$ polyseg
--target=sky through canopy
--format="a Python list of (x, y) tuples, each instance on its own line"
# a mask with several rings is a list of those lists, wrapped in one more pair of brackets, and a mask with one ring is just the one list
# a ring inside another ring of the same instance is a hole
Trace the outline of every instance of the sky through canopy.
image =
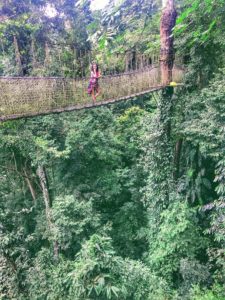
[(91, 6), (92, 10), (95, 10), (102, 9), (108, 4), (109, 0), (94, 0), (90, 1), (92, 2)]

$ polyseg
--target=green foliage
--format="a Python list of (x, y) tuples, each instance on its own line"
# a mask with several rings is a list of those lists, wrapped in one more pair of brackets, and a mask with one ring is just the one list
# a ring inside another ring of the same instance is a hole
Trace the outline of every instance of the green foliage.
[(6, 260), (8, 259), (3, 256), (0, 256), (0, 298), (3, 299), (16, 299), (16, 297), (18, 294), (18, 282), (13, 265), (11, 265), (10, 261)]
[(90, 297), (92, 299), (116, 299), (120, 294), (120, 298), (124, 298), (124, 295), (126, 292), (125, 286), (121, 285), (121, 279), (119, 278), (120, 274), (118, 273), (120, 266), (120, 259), (116, 257), (111, 245), (110, 239), (106, 237), (101, 238), (100, 236), (95, 235), (85, 244), (84, 244), (75, 264), (75, 271), (69, 274), (69, 278), (71, 281), (70, 295), (76, 295), (77, 299), (86, 299)]
[[(54, 76), (81, 76), (87, 66), (88, 62), (84, 60), (84, 65), (81, 66), (80, 59), (84, 54), (85, 50), (89, 50), (90, 46), (88, 40), (87, 29), (86, 27), (92, 20), (90, 9), (90, 1), (64, 1), (62, 4), (61, 1), (52, 1), (38, 0), (29, 2), (25, 1), (6, 1), (0, 8), (0, 14), (4, 20), (0, 24), (0, 31), (1, 41), (0, 56), (2, 68), (0, 68), (1, 74), (6, 75), (28, 75), (41, 76), (45, 75)], [(55, 18), (48, 14), (51, 9), (55, 12)], [(15, 42), (15, 37), (18, 43), (18, 49), (16, 49)], [(20, 62), (22, 70), (18, 69)], [(17, 67), (12, 68), (9, 65)]]
[[(67, 254), (69, 252), (76, 253), (80, 247), (80, 243), (82, 243), (82, 239), (88, 238), (91, 232), (94, 232), (99, 225), (99, 219), (98, 212), (94, 211), (92, 201), (83, 199), (83, 200), (73, 196), (65, 196), (56, 198), (53, 204), (52, 211), (53, 218), (55, 226), (55, 238), (58, 242), (61, 250), (67, 250)], [(93, 219), (93, 215), (96, 217)]]
[(197, 286), (194, 287), (193, 290), (191, 298), (191, 300), (224, 300), (225, 298), (224, 290), (221, 286), (217, 285), (214, 285), (212, 290), (202, 290)]
[(205, 86), (212, 79), (213, 75), (224, 63), (224, 55), (223, 57), (225, 42), (223, 37), (224, 27), (223, 21), (224, 17), (224, 0), (218, 1), (208, 1), (206, 0), (202, 1), (198, 0), (192, 1), (186, 0), (183, 4), (183, 10), (177, 21), (177, 25), (175, 29), (175, 34), (178, 38), (176, 43), (178, 50), (185, 58), (186, 62), (188, 62), (188, 72), (187, 77), (192, 89), (198, 85)]
[(124, 299), (132, 299), (136, 300), (156, 298), (162, 300), (167, 291), (167, 286), (163, 280), (151, 274), (149, 269), (140, 262), (122, 258), (117, 256), (112, 246), (112, 240), (108, 237), (95, 234), (86, 242), (82, 245), (82, 249), (77, 255), (74, 261), (67, 261), (61, 256), (56, 265), (52, 259), (50, 254), (47, 249), (43, 249), (39, 252), (37, 257), (34, 262), (34, 266), (29, 270), (28, 279), (30, 289), (29, 294), (32, 299), (53, 299), (57, 298), (70, 299)]
[(151, 274), (149, 269), (140, 262), (126, 259), (125, 261), (120, 257), (116, 256), (111, 244), (111, 239), (107, 237), (102, 237), (94, 235), (83, 247), (75, 264), (75, 269), (78, 270), (68, 274), (72, 281), (72, 288), (70, 292), (73, 295), (78, 292), (78, 299), (86, 299), (90, 297), (90, 299), (132, 299), (136, 300), (143, 299), (151, 299), (151, 297), (155, 297), (155, 299), (160, 299), (160, 293), (165, 295), (166, 286), (162, 279)]
[[(179, 197), (174, 196), (175, 198), (170, 206), (161, 213), (161, 223), (155, 241), (151, 242), (149, 261), (151, 268), (172, 282), (174, 279), (175, 273), (178, 277), (178, 272), (183, 258), (187, 258), (191, 260), (197, 258), (200, 253), (203, 255), (203, 251), (207, 246), (205, 238), (201, 235), (201, 231), (197, 223), (198, 221), (196, 211), (196, 209), (188, 207), (187, 203), (183, 202)], [(184, 279), (185, 275), (183, 275)]]
[(31, 266), (27, 273), (27, 279), (28, 295), (23, 298), (39, 300), (40, 299), (70, 299), (66, 298), (68, 294), (68, 287), (66, 283), (66, 276), (68, 272), (72, 271), (72, 265), (70, 261), (65, 260), (61, 257), (59, 258), (57, 266), (52, 257), (51, 253), (48, 249), (42, 248), (38, 253), (36, 257), (33, 262), (33, 266)]

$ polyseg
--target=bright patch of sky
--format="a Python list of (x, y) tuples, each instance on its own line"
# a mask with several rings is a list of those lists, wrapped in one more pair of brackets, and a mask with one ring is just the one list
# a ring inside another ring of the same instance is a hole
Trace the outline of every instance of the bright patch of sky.
[[(91, 0), (91, 9), (94, 10), (99, 10), (104, 9), (109, 2), (109, 0)], [(55, 17), (57, 13), (53, 5), (49, 4), (48, 3), (45, 9), (45, 12), (47, 16), (51, 18)]]
[(53, 5), (49, 4), (47, 4), (47, 6), (45, 8), (45, 13), (48, 17), (52, 18), (56, 16), (57, 14), (57, 12)]
[(97, 10), (104, 9), (104, 8), (109, 2), (109, 0), (92, 0), (91, 3), (91, 9), (93, 10)]

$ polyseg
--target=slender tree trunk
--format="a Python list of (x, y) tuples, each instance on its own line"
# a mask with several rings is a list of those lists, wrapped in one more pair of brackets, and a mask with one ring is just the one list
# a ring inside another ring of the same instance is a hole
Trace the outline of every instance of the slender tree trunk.
[(31, 194), (34, 202), (36, 202), (36, 193), (31, 180), (30, 179), (30, 178), (26, 170), (26, 168), (23, 169), (23, 170), (25, 177), (25, 179), (26, 181)]
[(49, 68), (48, 67), (50, 63), (50, 51), (49, 47), (48, 42), (45, 42), (45, 57), (44, 64), (45, 68)]
[(180, 138), (176, 143), (175, 147), (174, 162), (174, 179), (177, 180), (179, 176), (180, 170), (180, 161), (181, 153), (182, 149), (183, 139)]
[(37, 62), (35, 50), (35, 42), (34, 38), (32, 38), (31, 45), (31, 53), (32, 61), (32, 65), (33, 71), (37, 66)]
[(42, 190), (44, 202), (45, 202), (46, 216), (49, 228), (53, 227), (52, 226), (51, 216), (50, 207), (50, 198), (48, 189), (47, 185), (47, 181), (45, 169), (44, 167), (40, 165), (38, 168), (37, 173), (37, 174), (39, 178)]
[(129, 70), (129, 52), (126, 52), (126, 56), (124, 57), (126, 57), (126, 61), (125, 64), (126, 64), (125, 68), (125, 72), (128, 72)]
[(16, 62), (17, 72), (19, 76), (23, 76), (23, 71), (21, 57), (20, 53), (17, 39), (15, 35), (14, 34), (13, 40), (14, 38), (14, 42), (15, 56)]
[(175, 1), (173, 0), (167, 0), (165, 3), (165, 7), (164, 7), (161, 19), (160, 32), (161, 42), (160, 59), (161, 77), (161, 81), (163, 85), (166, 85), (172, 81), (172, 73), (174, 58), (174, 51), (173, 44), (174, 40), (172, 35), (172, 31), (175, 25), (176, 21), (177, 13), (175, 7)]
[(133, 50), (132, 52), (132, 56), (131, 60), (132, 70), (135, 70), (136, 68), (136, 61), (137, 59), (136, 50)]
[[(41, 165), (40, 164), (37, 170), (37, 174), (39, 178), (42, 190), (44, 202), (45, 204), (45, 211), (48, 227), (50, 233), (53, 233), (54, 228), (54, 224), (52, 220), (51, 207), (50, 197), (47, 182), (47, 178), (45, 168)], [(54, 240), (53, 245), (54, 256), (56, 260), (58, 259), (59, 251), (59, 246), (57, 241), (55, 241)]]

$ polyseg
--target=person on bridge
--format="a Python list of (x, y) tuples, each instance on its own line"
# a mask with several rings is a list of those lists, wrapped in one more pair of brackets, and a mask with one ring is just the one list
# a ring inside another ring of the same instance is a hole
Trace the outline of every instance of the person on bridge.
[(101, 75), (98, 64), (96, 63), (92, 63), (91, 68), (91, 76), (88, 88), (88, 95), (89, 93), (92, 97), (93, 103), (97, 102), (96, 101), (97, 96), (98, 97), (100, 93), (100, 89), (98, 80), (101, 76)]

